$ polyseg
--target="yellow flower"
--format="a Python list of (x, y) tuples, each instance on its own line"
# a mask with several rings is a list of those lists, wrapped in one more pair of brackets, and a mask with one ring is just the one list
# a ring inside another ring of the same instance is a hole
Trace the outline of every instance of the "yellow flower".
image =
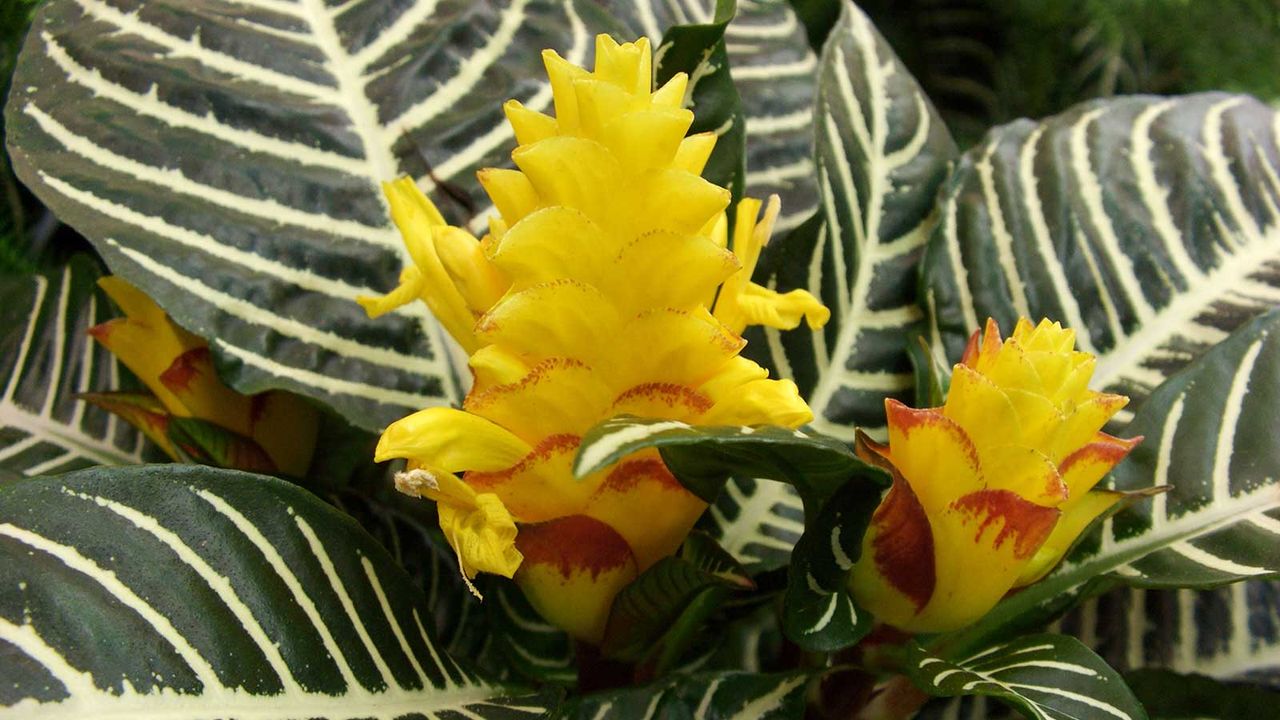
[(166, 416), (201, 419), (253, 440), (265, 454), (269, 467), (246, 468), (302, 476), (308, 471), (319, 421), (315, 410), (303, 400), (288, 393), (272, 391), (251, 396), (242, 395), (223, 384), (218, 377), (207, 342), (177, 325), (152, 299), (120, 277), (110, 276), (99, 279), (98, 284), (126, 315), (90, 328), (89, 334), (112, 353), (150, 389), (159, 405), (121, 407), (106, 395), (96, 395), (91, 398), (135, 424), (176, 461), (184, 458), (166, 433)]
[(1122, 494), (1093, 488), (1141, 439), (1115, 439), (1100, 428), (1128, 402), (1126, 397), (1088, 390), (1096, 359), (1088, 353), (1073, 351), (1075, 333), (1045, 319), (1037, 326), (1022, 318), (1010, 338), (1002, 342), (996, 322), (989, 320), (984, 333), (974, 332), (961, 363), (955, 366), (949, 395), (943, 407), (919, 410), (888, 400), (889, 445), (881, 445), (860, 434), (857, 450), (863, 458), (892, 472), (893, 483), (864, 538), (862, 558), (849, 576), (855, 600), (885, 622), (911, 632), (945, 632), (973, 623), (992, 608), (1009, 590), (1034, 582), (1054, 567), (1089, 523), (1119, 500)]
[(498, 546), (504, 514), (484, 515), (495, 524), (456, 523), (450, 539), (463, 568), (513, 575), (542, 615), (582, 640), (599, 642), (614, 594), (637, 574), (676, 549), (706, 505), (681, 487), (654, 452), (639, 453), (583, 481), (574, 480), (570, 466), (585, 431), (619, 413), (705, 424), (800, 426), (813, 417), (791, 381), (768, 379), (766, 370), (740, 356), (742, 328), (751, 323), (793, 328), (803, 319), (818, 328), (829, 316), (819, 302), (803, 291), (779, 295), (749, 282), (751, 273), (779, 209), (773, 198), (760, 216), (761, 202), (743, 199), (736, 211), (731, 249), (725, 210), (731, 194), (699, 176), (716, 143), (713, 133), (686, 136), (694, 115), (682, 106), (688, 78), (680, 74), (653, 91), (649, 41), (619, 45), (603, 34), (597, 38), (595, 71), (587, 72), (547, 50), (544, 59), (554, 93), (554, 119), (511, 101), (504, 106), (519, 145), (512, 155), (518, 170), (483, 169), (478, 177), (499, 211), (482, 240), (449, 225), (409, 178), (385, 185), (393, 216), (414, 261), (393, 293), (361, 300), (372, 315), (421, 298), (469, 355), (474, 383), (461, 409), (430, 408), (389, 426), (377, 449), (377, 459), (408, 458), (411, 466), (438, 479), (463, 472), (467, 489), (437, 502), (471, 508), (471, 492), (496, 496), (520, 527), (513, 543), (523, 558)]

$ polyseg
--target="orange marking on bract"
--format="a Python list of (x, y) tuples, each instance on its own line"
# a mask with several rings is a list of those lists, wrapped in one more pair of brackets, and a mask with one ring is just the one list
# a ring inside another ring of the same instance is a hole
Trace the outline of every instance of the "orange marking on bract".
[(926, 606), (933, 594), (936, 583), (935, 551), (932, 530), (925, 511), (908, 483), (896, 471), (891, 489), (873, 516), (872, 525), (875, 534), (872, 543), (876, 567), (890, 584), (914, 603), (918, 612)]
[(690, 387), (674, 383), (644, 383), (633, 387), (618, 395), (613, 404), (614, 407), (629, 401), (640, 399), (655, 400), (663, 403), (671, 408), (682, 407), (699, 414), (707, 412), (715, 405), (711, 399)]
[(584, 515), (572, 515), (541, 523), (522, 526), (516, 539), (516, 547), (524, 555), (524, 565), (548, 565), (554, 567), (566, 578), (575, 572), (590, 572), (593, 578), (598, 577), (600, 573), (618, 568), (634, 562), (634, 556), (628, 544), (613, 528), (603, 522)]
[(1089, 461), (1106, 463), (1113, 467), (1126, 457), (1144, 438), (1140, 436), (1129, 439), (1118, 438), (1104, 433), (1099, 433), (1095, 441), (1082, 447), (1069, 455), (1060, 463), (1059, 472), (1064, 475), (1076, 464)]
[[(939, 426), (951, 435), (954, 441), (962, 447), (970, 460), (972, 467), (981, 471), (981, 466), (977, 451), (967, 433), (951, 419), (943, 415), (940, 408), (914, 409), (894, 399), (885, 399), (886, 416), (890, 426), (900, 430), (909, 436), (912, 429), (931, 425)], [(906, 449), (899, 449), (900, 453)]]
[(1004, 521), (991, 546), (997, 550), (1007, 540), (1012, 538), (1014, 542), (1014, 557), (1020, 560), (1028, 558), (1037, 551), (1051, 533), (1061, 513), (1058, 509), (1035, 504), (1008, 490), (993, 490), (989, 489), (967, 494), (956, 500), (951, 507), (972, 519), (981, 519), (974, 539), (974, 543), (980, 543), (988, 527), (998, 521)]
[(172, 392), (177, 393), (188, 391), (191, 384), (199, 374), (212, 367), (211, 353), (208, 347), (198, 347), (190, 350), (178, 356), (165, 371), (160, 374), (159, 379), (162, 384)]
[(526, 375), (516, 382), (494, 386), (482, 392), (468, 394), (463, 403), (464, 409), (473, 413), (478, 412), (497, 398), (504, 395), (518, 392), (540, 382), (548, 377), (554, 371), (568, 368), (589, 369), (588, 365), (576, 359), (564, 357), (553, 357), (542, 360), (531, 368)]
[(504, 470), (485, 472), (469, 471), (463, 476), (469, 484), (478, 489), (492, 487), (508, 481), (526, 471), (535, 464), (545, 461), (554, 455), (576, 451), (581, 441), (580, 436), (569, 434), (559, 434), (546, 437), (528, 454), (515, 465)]
[(623, 461), (610, 472), (598, 490), (597, 494), (604, 492), (626, 492), (636, 487), (644, 480), (654, 480), (664, 489), (680, 490), (684, 488), (659, 458), (644, 458)]

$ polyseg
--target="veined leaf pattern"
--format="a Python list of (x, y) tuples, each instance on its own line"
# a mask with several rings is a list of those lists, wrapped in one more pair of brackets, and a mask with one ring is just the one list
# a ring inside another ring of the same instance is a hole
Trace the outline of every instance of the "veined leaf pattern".
[(728, 720), (770, 720), (799, 719), (804, 717), (806, 687), (812, 676), (804, 673), (763, 674), (740, 672), (721, 672), (672, 677), (649, 686), (610, 692), (588, 697), (561, 711), (557, 717), (591, 720), (598, 718), (622, 717), (640, 720), (674, 717), (713, 717)]
[(820, 62), (817, 108), (815, 113), (817, 170), (821, 200), (819, 214), (773, 245), (757, 273), (757, 281), (780, 290), (801, 287), (820, 297), (833, 313), (824, 330), (757, 333), (755, 356), (765, 361), (781, 376), (795, 379), (814, 411), (816, 430), (851, 440), (855, 424), (872, 429), (884, 427), (883, 402), (887, 396), (905, 396), (913, 386), (906, 339), (924, 318), (915, 301), (915, 268), (934, 224), (933, 199), (956, 149), (946, 129), (913, 78), (862, 12), (846, 1), (839, 21), (828, 37)]
[(74, 397), (78, 393), (119, 388), (124, 370), (109, 352), (92, 341), (86, 333), (88, 328), (113, 316), (110, 300), (94, 286), (99, 273), (95, 263), (84, 257), (75, 257), (59, 271), (23, 277), (6, 277), (0, 287), (0, 328), (0, 378), (4, 378), (0, 402), (0, 467), (20, 475), (35, 475), (69, 471), (93, 465), (136, 464), (158, 453), (136, 430), (113, 415)]
[(956, 359), (968, 335), (989, 315), (1010, 329), (1018, 316), (1052, 318), (1076, 329), (1079, 348), (1099, 355), (1094, 384), (1134, 399), (1116, 421), (1126, 422), (1156, 386), (1251, 318), (1280, 304), (1280, 114), (1249, 97), (1214, 93), (1174, 98), (1132, 97), (1090, 102), (1041, 122), (1021, 121), (992, 130), (983, 144), (965, 155), (944, 192), (942, 219), (926, 258), (927, 302), (934, 315), (933, 337)]
[(7, 485), (0, 500), (0, 618), (0, 665), (6, 669), (0, 701), (5, 718), (72, 718), (92, 714), (135, 718), (228, 716), (344, 718), (421, 717), (449, 711), (470, 717), (538, 717), (547, 707), (538, 697), (512, 697), (460, 666), (440, 650), (425, 627), (430, 612), (404, 572), (354, 522), (293, 485), (272, 478), (192, 466), (97, 468), (58, 477), (29, 478)]
[[(21, 58), (7, 112), (11, 150), (18, 173), (57, 214), (92, 240), (113, 270), (149, 292), (186, 328), (210, 338), (227, 380), (243, 393), (283, 387), (328, 404), (362, 427), (375, 430), (410, 411), (460, 398), (465, 378), (438, 326), (420, 303), (371, 322), (353, 299), (391, 289), (407, 258), (377, 185), (404, 172), (414, 176), (454, 221), (481, 228), (487, 208), (471, 172), (484, 165), (506, 165), (512, 137), (499, 105), (511, 96), (540, 111), (552, 102), (537, 53), (551, 46), (579, 65), (588, 63), (594, 31), (647, 32), (657, 39), (669, 24), (710, 18), (710, 2), (593, 3), (582, 0), (344, 0), (220, 0), (196, 4), (165, 0), (49, 0), (38, 14)], [(742, 11), (744, 33), (761, 41), (737, 43), (731, 58), (748, 75), (791, 62), (787, 43), (803, 43), (785, 3), (752, 5)], [(792, 209), (813, 204), (794, 169), (769, 175), (774, 164), (787, 165), (809, 145), (801, 128), (794, 121), (756, 126), (762, 154), (751, 159), (753, 189), (767, 190), (792, 181)], [(804, 98), (813, 80), (800, 70), (769, 78), (777, 93), (762, 92), (749, 112), (768, 114), (772, 98)]]
[(1076, 639), (1059, 635), (1032, 635), (985, 649), (959, 661), (949, 661), (929, 654), (916, 646), (908, 654), (908, 672), (916, 685), (932, 695), (945, 696), (979, 695), (996, 698), (1015, 707), (1031, 720), (1076, 720), (1080, 718), (1107, 718), (1111, 720), (1146, 720), (1147, 714), (1117, 673)]

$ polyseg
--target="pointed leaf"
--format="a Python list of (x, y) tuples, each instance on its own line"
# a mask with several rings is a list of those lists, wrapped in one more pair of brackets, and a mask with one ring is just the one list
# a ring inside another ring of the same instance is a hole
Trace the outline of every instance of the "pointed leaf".
[(1076, 720), (1080, 718), (1108, 718), (1114, 720), (1146, 720), (1148, 715), (1118, 674), (1076, 639), (1059, 635), (1033, 635), (989, 648), (961, 661), (949, 661), (930, 654), (914, 644), (909, 647), (907, 663), (911, 680), (921, 689), (935, 696), (983, 695), (996, 698), (1022, 711), (1024, 716), (1033, 720)]
[(832, 311), (832, 318), (824, 330), (781, 333), (768, 329), (749, 346), (781, 376), (795, 379), (816, 414), (815, 429), (851, 440), (855, 423), (872, 429), (884, 426), (883, 400), (890, 396), (908, 398), (913, 384), (906, 340), (923, 318), (915, 300), (916, 266), (935, 223), (934, 196), (956, 151), (947, 130), (914, 79), (861, 11), (844, 1), (840, 19), (827, 38), (820, 63), (818, 104), (815, 116), (818, 175), (822, 201), (821, 214), (772, 246), (756, 275), (757, 282), (782, 290), (805, 288), (822, 300)]

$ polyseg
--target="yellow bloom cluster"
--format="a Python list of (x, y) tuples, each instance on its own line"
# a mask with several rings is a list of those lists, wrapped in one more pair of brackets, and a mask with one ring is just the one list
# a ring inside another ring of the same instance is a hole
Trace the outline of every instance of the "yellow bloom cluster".
[(699, 177), (717, 139), (709, 133), (686, 136), (694, 116), (685, 106), (687, 79), (682, 73), (654, 90), (648, 40), (620, 45), (603, 34), (597, 38), (595, 70), (589, 73), (547, 50), (543, 55), (554, 95), (554, 118), (509, 101), (504, 108), (517, 140), (513, 170), (485, 169), (478, 176), (498, 211), (481, 241), (446, 222), (410, 179), (386, 185), (393, 215), (414, 260), (397, 289), (382, 298), (363, 300), (372, 315), (421, 298), (469, 355), (474, 383), (461, 409), (429, 408), (390, 425), (379, 444), (377, 459), (408, 458), (409, 470), (398, 481), (402, 490), (434, 499), (466, 578), (481, 570), (514, 577), (543, 616), (582, 640), (599, 642), (614, 594), (639, 573), (677, 548), (705, 505), (673, 479), (655, 451), (638, 454), (579, 482), (570, 470), (583, 433), (601, 421), (622, 414), (706, 424), (800, 426), (813, 417), (791, 381), (768, 379), (766, 370), (739, 355), (747, 324), (821, 327), (830, 314), (803, 290), (780, 295), (749, 281), (778, 212), (778, 200), (740, 202), (731, 237), (726, 212), (731, 193)]
[(918, 410), (888, 400), (889, 445), (882, 445), (860, 435), (857, 449), (863, 458), (892, 472), (894, 482), (864, 538), (863, 556), (850, 575), (850, 586), (858, 603), (889, 624), (913, 632), (944, 632), (968, 625), (987, 613), (1010, 589), (1033, 583), (1054, 567), (1085, 528), (1123, 496), (1094, 487), (1141, 439), (1117, 439), (1100, 430), (1127, 402), (1126, 397), (1088, 390), (1096, 360), (1091, 354), (1073, 350), (1075, 333), (1045, 319), (1037, 326), (1022, 318), (1009, 339), (1003, 341), (994, 321), (973, 335), (961, 363), (954, 367), (951, 389), (943, 407)]

